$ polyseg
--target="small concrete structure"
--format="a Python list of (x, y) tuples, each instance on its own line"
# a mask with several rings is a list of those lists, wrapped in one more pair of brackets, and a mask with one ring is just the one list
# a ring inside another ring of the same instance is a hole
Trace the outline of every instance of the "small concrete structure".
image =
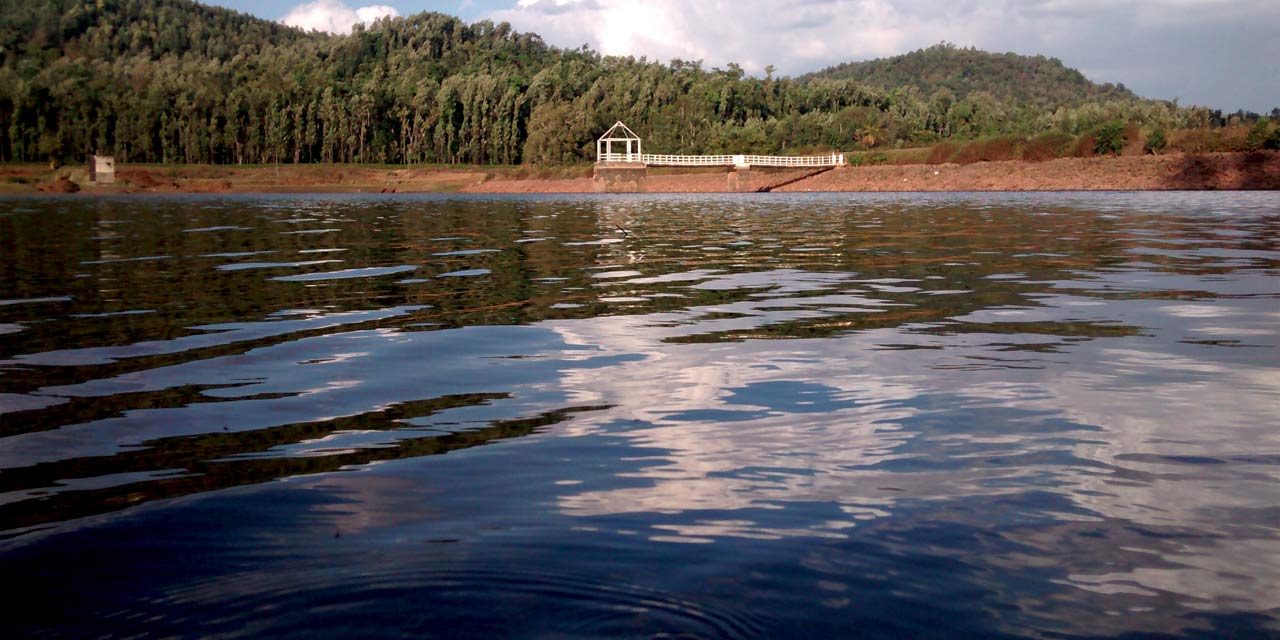
[(90, 160), (88, 170), (90, 182), (98, 184), (107, 184), (114, 183), (114, 158), (111, 156), (94, 155)]
[(642, 193), (646, 191), (647, 166), (642, 163), (636, 162), (629, 163), (623, 162), (597, 162), (594, 168), (593, 181), (593, 191), (599, 193)]

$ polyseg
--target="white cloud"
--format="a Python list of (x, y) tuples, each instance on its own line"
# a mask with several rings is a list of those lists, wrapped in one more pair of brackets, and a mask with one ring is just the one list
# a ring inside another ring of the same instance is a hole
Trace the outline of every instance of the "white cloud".
[(395, 8), (385, 5), (374, 5), (357, 8), (356, 13), (362, 23), (371, 23), (381, 18), (388, 17), (396, 17), (400, 14)]
[(385, 5), (366, 6), (353, 9), (340, 0), (317, 0), (296, 6), (280, 20), (283, 24), (308, 30), (315, 30), (341, 34), (349, 33), (356, 23), (368, 24), (380, 18), (398, 16), (399, 12), (395, 8)]
[(676, 57), (687, 60), (702, 59), (710, 67), (736, 62), (751, 72), (761, 72), (766, 65), (775, 64), (783, 73), (800, 73), (841, 61), (888, 55), (946, 40), (964, 44), (972, 39), (975, 24), (966, 25), (964, 18), (983, 14), (985, 8), (952, 9), (950, 5), (923, 10), (922, 3), (894, 3), (883, 0), (808, 0), (781, 7), (772, 0), (705, 0), (697, 3), (680, 0), (521, 0), (512, 9), (492, 13), (491, 19), (511, 22), (517, 29), (539, 33), (550, 42), (571, 47), (585, 42), (607, 55), (644, 55), (661, 62)]
[[(783, 74), (800, 74), (843, 62), (895, 55), (947, 41), (997, 52), (1011, 51), (1057, 57), (1099, 82), (1122, 82), (1145, 95), (1233, 109), (1239, 107), (1267, 110), (1280, 103), (1280, 77), (1270, 62), (1280, 50), (1280, 40), (1273, 37), (1280, 24), (1280, 3), (1267, 0), (1009, 0), (1000, 3), (957, 0), (699, 0), (519, 0), (509, 9), (491, 12), (487, 18), (511, 23), (517, 30), (541, 34), (550, 44), (573, 48), (585, 43), (604, 54), (644, 56), (663, 63), (672, 58), (703, 60), (708, 68), (736, 62), (755, 75), (772, 63)], [(1236, 74), (1221, 73), (1231, 67)]]

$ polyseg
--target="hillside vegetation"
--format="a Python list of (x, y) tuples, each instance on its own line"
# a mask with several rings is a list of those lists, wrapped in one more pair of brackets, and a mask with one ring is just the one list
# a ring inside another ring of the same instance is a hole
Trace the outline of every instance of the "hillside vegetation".
[(888, 58), (841, 64), (807, 76), (813, 78), (849, 79), (882, 88), (914, 87), (927, 97), (948, 96), (957, 101), (982, 93), (999, 102), (1031, 105), (1044, 109), (1075, 106), (1094, 101), (1132, 100), (1138, 97), (1122, 85), (1093, 83), (1077, 70), (1067, 67), (1059, 59), (1010, 53), (999, 54), (944, 43), (921, 50)]
[[(436, 12), (384, 20), (346, 36), (306, 33), (253, 17), (184, 0), (0, 0), (0, 161), (77, 161), (94, 152), (111, 153), (124, 162), (252, 163), (293, 162), (560, 164), (593, 159), (595, 138), (620, 119), (644, 136), (646, 150), (669, 153), (783, 153), (880, 148), (1000, 135), (1029, 136), (1052, 132), (1078, 136), (1117, 119), (1143, 129), (1203, 127), (1212, 119), (1209, 110), (1138, 98), (1121, 87), (1097, 86), (1055, 61), (936, 47), (889, 62), (864, 63), (797, 78), (751, 78), (735, 65), (707, 70), (698, 62), (606, 57), (588, 49), (558, 49), (538, 37), (485, 21), (470, 24)], [(952, 71), (927, 71), (933, 59), (957, 59)], [(987, 60), (971, 70), (962, 60)], [(877, 65), (898, 69), (892, 78)]]

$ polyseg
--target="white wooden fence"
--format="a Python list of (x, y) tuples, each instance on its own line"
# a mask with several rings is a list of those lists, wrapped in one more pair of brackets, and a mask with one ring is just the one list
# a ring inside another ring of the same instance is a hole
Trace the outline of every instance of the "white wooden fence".
[(598, 162), (618, 162), (641, 163), (650, 166), (683, 166), (690, 167), (725, 166), (806, 167), (845, 166), (844, 154), (833, 154), (822, 156), (781, 156), (735, 155), (688, 156), (672, 155), (648, 154), (602, 153), (598, 155)]

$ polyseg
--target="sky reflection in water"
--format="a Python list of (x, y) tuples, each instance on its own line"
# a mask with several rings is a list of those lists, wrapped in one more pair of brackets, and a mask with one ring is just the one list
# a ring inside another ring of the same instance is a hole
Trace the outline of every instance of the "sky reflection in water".
[(964, 636), (1277, 635), (1280, 617), (1280, 432), (1280, 209), (1270, 194), (1019, 195), (304, 198), (32, 199), (0, 202), (0, 531), (0, 568), (27, 581), (15, 625), (41, 635), (438, 635), (452, 637), (697, 637)]

